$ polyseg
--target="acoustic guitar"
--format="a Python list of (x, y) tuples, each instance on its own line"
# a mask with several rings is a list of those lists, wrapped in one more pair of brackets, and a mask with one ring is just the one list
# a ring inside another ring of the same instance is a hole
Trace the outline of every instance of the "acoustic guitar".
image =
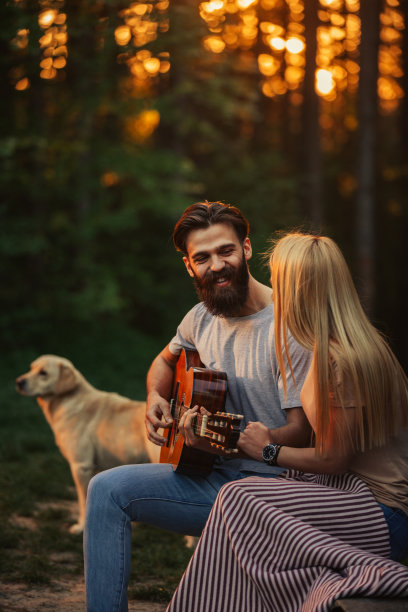
[(176, 472), (197, 475), (205, 475), (210, 473), (216, 455), (189, 447), (185, 444), (185, 440), (179, 430), (179, 422), (186, 411), (196, 405), (205, 407), (212, 415), (205, 415), (197, 414), (193, 421), (193, 427), (195, 434), (208, 439), (213, 447), (222, 449), (227, 453), (237, 453), (236, 445), (240, 432), (240, 426), (243, 416), (230, 414), (224, 411), (227, 389), (227, 377), (225, 373), (204, 367), (197, 352), (189, 349), (182, 349), (176, 366), (173, 384), (172, 397), (170, 405), (173, 422), (171, 429), (164, 430), (163, 435), (168, 438), (165, 444), (161, 449), (160, 463), (171, 463)]

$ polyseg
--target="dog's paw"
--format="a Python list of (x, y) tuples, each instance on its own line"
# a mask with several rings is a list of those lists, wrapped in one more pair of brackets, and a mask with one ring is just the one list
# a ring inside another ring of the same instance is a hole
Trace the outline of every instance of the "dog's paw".
[(84, 526), (81, 524), (78, 523), (73, 525), (69, 528), (69, 531), (71, 534), (78, 535), (83, 533)]

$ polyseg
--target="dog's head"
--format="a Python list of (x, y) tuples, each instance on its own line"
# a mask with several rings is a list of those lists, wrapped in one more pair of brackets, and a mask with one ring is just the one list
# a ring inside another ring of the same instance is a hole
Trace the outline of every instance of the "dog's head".
[(44, 397), (58, 395), (62, 395), (76, 388), (80, 381), (78, 372), (69, 360), (55, 355), (42, 355), (31, 364), (30, 371), (16, 379), (16, 387), (18, 392), (26, 396)]

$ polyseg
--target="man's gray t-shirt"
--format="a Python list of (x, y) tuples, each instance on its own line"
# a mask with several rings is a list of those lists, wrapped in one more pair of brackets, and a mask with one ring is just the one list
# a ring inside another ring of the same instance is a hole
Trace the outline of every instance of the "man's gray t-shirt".
[[(227, 376), (228, 388), (225, 410), (231, 413), (244, 415), (243, 428), (250, 421), (260, 421), (270, 429), (284, 426), (286, 421), (285, 409), (301, 406), (300, 392), (311, 362), (311, 353), (303, 348), (290, 337), (290, 352), (296, 387), (289, 370), (287, 374), (287, 396), (284, 400), (283, 385), (276, 357), (274, 343), (274, 313), (272, 304), (257, 313), (243, 317), (222, 318), (211, 315), (201, 302), (188, 312), (178, 327), (176, 335), (169, 344), (169, 350), (177, 356), (182, 348), (195, 349), (205, 367), (225, 372)], [(279, 473), (281, 468), (272, 468), (261, 462), (250, 459), (237, 459), (218, 457), (217, 463), (235, 470), (269, 473), (273, 470)]]

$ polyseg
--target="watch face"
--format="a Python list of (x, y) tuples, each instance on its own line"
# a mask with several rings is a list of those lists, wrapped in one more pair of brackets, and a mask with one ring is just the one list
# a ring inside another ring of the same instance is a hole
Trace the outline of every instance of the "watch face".
[(275, 445), (271, 444), (268, 444), (263, 450), (262, 456), (263, 456), (264, 461), (268, 463), (269, 462), (275, 457), (276, 453), (276, 449)]

